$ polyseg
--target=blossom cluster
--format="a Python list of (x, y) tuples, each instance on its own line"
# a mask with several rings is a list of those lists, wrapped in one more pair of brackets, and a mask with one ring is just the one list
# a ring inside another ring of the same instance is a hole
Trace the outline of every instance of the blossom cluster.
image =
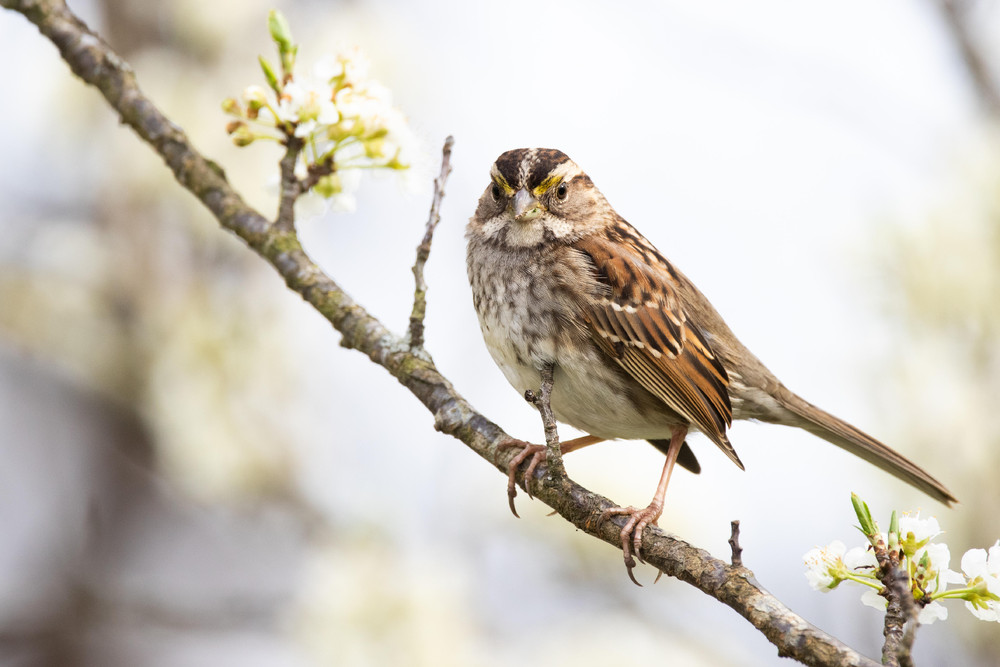
[(1000, 622), (1000, 540), (989, 549), (971, 549), (963, 555), (959, 571), (950, 570), (950, 551), (946, 544), (932, 541), (943, 533), (936, 518), (920, 518), (919, 513), (903, 515), (897, 520), (894, 512), (888, 533), (879, 532), (868, 515), (869, 530), (865, 529), (867, 506), (856, 500), (855, 505), (870, 544), (849, 549), (841, 541), (834, 541), (825, 547), (812, 549), (804, 555), (807, 579), (813, 588), (825, 592), (835, 588), (845, 581), (861, 584), (867, 588), (861, 599), (864, 604), (880, 609), (886, 609), (886, 599), (880, 595), (883, 589), (872, 544), (885, 548), (892, 559), (900, 564), (909, 577), (910, 590), (919, 608), (918, 623), (927, 624), (948, 618), (948, 609), (939, 601), (947, 599), (963, 599), (969, 611), (981, 620)]
[(301, 146), (295, 174), (305, 188), (330, 200), (340, 209), (354, 208), (353, 192), (359, 187), (361, 169), (407, 170), (414, 140), (404, 115), (393, 105), (389, 89), (370, 77), (368, 62), (357, 49), (345, 50), (323, 58), (315, 64), (308, 76), (295, 73), (295, 63), (298, 47), (292, 43), (287, 24), (279, 13), (272, 11), (269, 20), (270, 31), (281, 58), (280, 72), (264, 58), (259, 59), (268, 86), (252, 85), (244, 90), (240, 99), (228, 98), (223, 103), (223, 111), (235, 117), (226, 127), (235, 145), (246, 146), (258, 140), (272, 140), (287, 145), (294, 140)]

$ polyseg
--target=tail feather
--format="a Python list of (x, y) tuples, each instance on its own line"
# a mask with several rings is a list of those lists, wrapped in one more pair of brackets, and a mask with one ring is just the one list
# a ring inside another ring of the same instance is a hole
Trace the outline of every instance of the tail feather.
[(958, 501), (946, 487), (923, 469), (894, 450), (857, 428), (811, 404), (791, 392), (780, 399), (785, 407), (802, 421), (788, 424), (800, 427), (863, 459), (911, 485), (948, 506)]
[[(694, 454), (690, 447), (685, 441), (682, 446), (676, 460), (676, 464), (695, 474), (700, 474), (701, 470), (700, 464)], [(654, 447), (666, 455), (669, 445), (669, 439), (648, 440)]]

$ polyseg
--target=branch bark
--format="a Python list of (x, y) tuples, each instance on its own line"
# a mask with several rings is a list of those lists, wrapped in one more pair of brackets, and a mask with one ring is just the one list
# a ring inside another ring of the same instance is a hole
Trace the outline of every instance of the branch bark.
[[(497, 446), (511, 439), (498, 426), (474, 409), (438, 371), (429, 357), (415, 353), (406, 339), (390, 332), (319, 268), (304, 251), (292, 226), (283, 215), (274, 224), (252, 208), (230, 187), (221, 168), (197, 152), (181, 129), (168, 120), (140, 90), (131, 67), (67, 8), (63, 0), (0, 0), (0, 6), (23, 13), (57, 48), (76, 76), (98, 89), (129, 126), (160, 155), (179, 183), (200, 200), (223, 227), (237, 235), (255, 252), (271, 264), (291, 289), (318, 310), (342, 336), (342, 345), (360, 351), (397, 378), (433, 414), (435, 428), (458, 439), (506, 475), (509, 461), (517, 453)], [(749, 569), (728, 564), (653, 527), (643, 534), (642, 549), (646, 562), (666, 574), (689, 583), (737, 611), (777, 647), (779, 655), (817, 666), (873, 666), (877, 664), (802, 619), (760, 586)], [(543, 475), (532, 484), (538, 498), (579, 529), (620, 549), (621, 518), (598, 523), (597, 518), (615, 504), (567, 479)]]
[(879, 577), (885, 588), (882, 594), (887, 600), (887, 609), (884, 621), (883, 634), (885, 638), (882, 653), (882, 663), (887, 667), (912, 667), (912, 646), (915, 638), (914, 629), (916, 625), (917, 609), (910, 587), (909, 576), (899, 561), (898, 552), (889, 550), (880, 538), (873, 546), (874, 553), (879, 566)]
[(279, 164), (280, 170), (281, 193), (275, 226), (284, 232), (295, 233), (295, 221), (294, 204), (302, 191), (300, 182), (295, 174), (295, 169), (298, 158), (303, 148), (302, 140), (297, 137), (288, 137), (286, 144), (286, 151)]

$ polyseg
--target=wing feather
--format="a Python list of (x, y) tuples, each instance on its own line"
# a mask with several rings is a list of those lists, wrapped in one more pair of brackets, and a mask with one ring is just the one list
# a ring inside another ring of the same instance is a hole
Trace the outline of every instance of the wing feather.
[(664, 258), (633, 230), (621, 221), (631, 233), (612, 237), (611, 231), (577, 241), (576, 247), (588, 256), (602, 290), (581, 306), (592, 336), (599, 346), (646, 389), (708, 436), (739, 466), (743, 467), (725, 433), (733, 420), (726, 370), (695, 322), (691, 322), (676, 295), (675, 279)]

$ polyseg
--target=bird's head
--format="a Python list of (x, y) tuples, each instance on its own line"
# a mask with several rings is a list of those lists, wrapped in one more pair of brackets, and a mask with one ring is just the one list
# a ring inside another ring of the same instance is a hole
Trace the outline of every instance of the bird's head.
[(614, 213), (588, 176), (566, 155), (559, 150), (540, 148), (526, 148), (507, 151), (497, 158), (490, 171), (491, 181), (481, 197), (472, 224), (481, 226), (481, 233), (487, 237), (511, 246), (530, 247), (557, 240), (569, 242), (604, 226), (613, 219)]

